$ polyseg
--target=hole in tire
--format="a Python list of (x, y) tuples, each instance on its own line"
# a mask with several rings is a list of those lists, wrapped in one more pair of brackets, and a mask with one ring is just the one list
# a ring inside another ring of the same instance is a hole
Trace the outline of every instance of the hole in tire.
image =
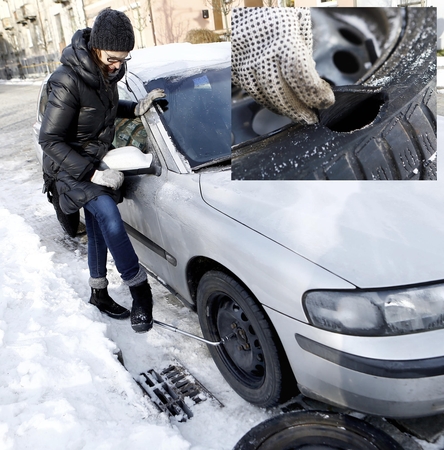
[(329, 83), (330, 86), (336, 86), (336, 84), (334, 82), (327, 78), (323, 76), (322, 75), (322, 79), (328, 83)]
[(356, 45), (362, 45), (363, 41), (360, 36), (359, 36), (353, 31), (347, 28), (341, 28), (340, 30), (339, 28), (339, 33), (349, 42)]
[(323, 121), (323, 125), (333, 131), (340, 132), (351, 132), (365, 127), (373, 122), (377, 116), (385, 100), (384, 94), (375, 94), (361, 101), (355, 105), (347, 105), (335, 113), (331, 115), (329, 120)]
[(333, 61), (338, 70), (344, 73), (349, 74), (353, 74), (359, 71), (360, 66), (358, 60), (352, 53), (348, 51), (341, 50), (336, 52), (333, 56)]

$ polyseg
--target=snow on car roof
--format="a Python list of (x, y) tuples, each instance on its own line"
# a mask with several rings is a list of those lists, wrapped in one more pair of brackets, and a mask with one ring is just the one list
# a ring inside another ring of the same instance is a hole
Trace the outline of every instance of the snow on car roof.
[(221, 42), (219, 43), (209, 43), (201, 44), (181, 43), (169, 44), (136, 50), (131, 53), (132, 59), (127, 63), (129, 72), (133, 73), (143, 80), (151, 80), (166, 76), (175, 75), (192, 70), (223, 64), (231, 64), (231, 45), (227, 42)]

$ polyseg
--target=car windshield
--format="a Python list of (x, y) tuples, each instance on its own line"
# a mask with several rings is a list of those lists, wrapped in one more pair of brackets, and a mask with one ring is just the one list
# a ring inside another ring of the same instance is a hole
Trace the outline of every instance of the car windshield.
[(145, 85), (147, 92), (155, 88), (165, 89), (166, 99), (158, 102), (161, 119), (175, 144), (179, 150), (188, 160), (192, 168), (231, 156), (230, 138), (231, 128), (231, 111), (230, 107), (231, 85), (231, 71), (229, 67), (218, 69), (212, 69), (186, 76), (157, 79), (149, 82)]

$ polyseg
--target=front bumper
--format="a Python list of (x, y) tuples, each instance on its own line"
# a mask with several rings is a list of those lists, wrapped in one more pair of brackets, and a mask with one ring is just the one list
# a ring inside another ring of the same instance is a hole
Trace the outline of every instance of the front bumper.
[(398, 418), (419, 417), (437, 414), (444, 411), (444, 330), (440, 330), (400, 336), (378, 337), (363, 337), (342, 335), (321, 330), (271, 310), (266, 309), (281, 339), (301, 392), (305, 395), (327, 403), (369, 414)]

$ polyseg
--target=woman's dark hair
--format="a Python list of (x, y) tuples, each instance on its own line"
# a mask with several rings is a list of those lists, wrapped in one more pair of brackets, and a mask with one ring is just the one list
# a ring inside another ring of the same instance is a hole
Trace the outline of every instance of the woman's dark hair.
[(100, 59), (100, 55), (101, 49), (91, 48), (91, 53), (93, 61), (97, 64), (105, 80), (108, 81), (108, 72), (107, 65), (103, 63)]

